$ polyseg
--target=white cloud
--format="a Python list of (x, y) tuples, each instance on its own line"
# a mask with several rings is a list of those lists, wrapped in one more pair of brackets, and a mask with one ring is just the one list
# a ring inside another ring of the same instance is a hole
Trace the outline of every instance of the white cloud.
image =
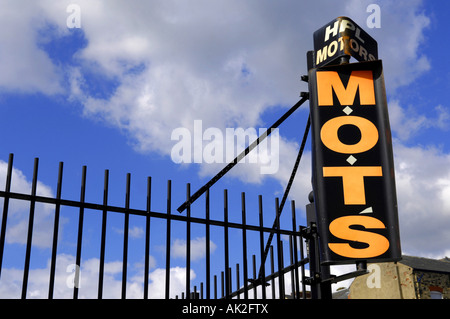
[[(77, 54), (82, 64), (72, 71), (78, 75), (72, 78), (72, 97), (83, 103), (85, 116), (100, 118), (128, 133), (133, 140), (136, 149), (144, 152), (153, 151), (168, 155), (175, 143), (169, 138), (176, 127), (184, 127), (192, 131), (194, 120), (201, 119), (205, 127), (216, 127), (225, 131), (225, 127), (257, 127), (261, 122), (260, 116), (268, 107), (276, 105), (292, 105), (297, 98), (300, 84), (299, 75), (306, 72), (305, 52), (312, 49), (312, 33), (323, 24), (334, 18), (338, 8), (365, 28), (367, 2), (349, 1), (346, 6), (325, 1), (312, 5), (307, 3), (287, 2), (275, 5), (269, 2), (198, 2), (186, 11), (180, 2), (172, 1), (145, 3), (141, 2), (124, 10), (120, 1), (107, 6), (99, 2), (82, 2), (83, 30), (89, 44)], [(405, 84), (404, 79), (411, 81), (428, 68), (427, 58), (419, 54), (419, 44), (424, 40), (423, 33), (430, 21), (420, 11), (420, 1), (404, 4), (381, 2), (383, 23), (382, 28), (367, 30), (379, 41), (380, 55), (384, 62), (389, 90)], [(115, 78), (119, 84), (108, 98), (99, 98), (89, 94), (89, 77), (86, 72), (91, 67), (108, 79)], [(248, 182), (261, 182), (264, 176), (246, 165), (243, 169), (235, 168), (233, 174)], [(200, 170), (202, 176), (217, 173), (217, 165), (202, 164)], [(403, 50), (397, 50), (399, 37), (404, 40)], [(323, 23), (318, 25), (318, 16)], [(309, 13), (302, 17), (301, 12)]]
[[(142, 227), (134, 226), (130, 228), (128, 230), (128, 234), (130, 238), (134, 238), (135, 239), (143, 237), (144, 231)], [(122, 228), (113, 227), (113, 230), (117, 233), (123, 235), (124, 233), (124, 229)]]
[[(267, 106), (277, 104), (290, 104), (298, 90), (298, 75), (305, 70), (304, 52), (311, 49), (312, 41), (302, 38), (312, 38), (312, 32), (319, 27), (317, 16), (325, 23), (335, 17), (337, 8), (328, 1), (313, 5), (290, 2), (274, 5), (268, 2), (236, 2), (232, 4), (228, 2), (200, 2), (186, 10), (183, 4), (175, 1), (154, 2), (150, 4), (141, 2), (123, 9), (121, 2), (81, 1), (82, 27), (89, 44), (76, 55), (82, 62), (81, 67), (72, 70), (78, 75), (74, 78), (72, 94), (83, 102), (87, 116), (101, 116), (108, 122), (129, 132), (136, 140), (136, 148), (144, 151), (153, 150), (168, 154), (173, 143), (170, 139), (171, 130), (179, 126), (191, 128), (195, 118), (201, 118), (206, 125), (223, 128), (227, 125), (239, 125), (246, 127), (258, 124), (261, 113)], [(380, 56), (384, 62), (388, 90), (409, 83), (430, 67), (427, 58), (421, 55), (420, 46), (424, 39), (424, 32), (431, 21), (420, 11), (421, 1), (396, 2), (379, 1), (381, 8), (382, 28), (366, 30), (379, 42)], [(119, 85), (108, 100), (96, 98), (86, 93), (83, 75), (88, 66), (93, 66), (107, 77), (118, 77)], [(390, 103), (394, 130), (408, 135), (419, 127), (433, 123), (422, 116), (408, 118), (397, 100)], [(283, 156), (280, 160), (280, 173), (274, 177), (286, 182), (292, 167), (297, 145), (282, 140)], [(363, 27), (367, 17), (366, 7), (372, 1), (349, 1), (343, 11)], [(239, 166), (234, 169), (235, 175), (252, 182), (261, 181), (261, 174), (248, 175), (253, 171)], [(47, 13), (64, 28), (64, 20), (60, 17), (65, 5), (55, 6), (46, 5)], [(217, 166), (204, 165), (201, 170), (202, 175), (215, 173)], [(304, 194), (309, 187), (309, 177), (300, 178)], [(142, 66), (138, 72), (130, 72), (131, 67)], [(438, 123), (442, 123), (446, 113), (441, 113)], [(398, 38), (402, 39), (402, 50), (398, 49)], [(298, 12), (308, 12), (307, 16), (298, 17)]]
[[(9, 205), (6, 238), (6, 243), (11, 244), (13, 243), (26, 244), (28, 229), (28, 219), (30, 211), (30, 206), (29, 202), (11, 199)], [(36, 203), (35, 208), (35, 215), (33, 229), (33, 245), (42, 248), (50, 247), (52, 242), (54, 214), (55, 206), (41, 203)], [(23, 172), (13, 167), (11, 183), (11, 191), (26, 194), (31, 194), (31, 182), (29, 182)], [(37, 183), (37, 196), (53, 197), (53, 193), (50, 187), (39, 181)], [(0, 159), (0, 185), (5, 185), (8, 164)], [(0, 206), (3, 207), (4, 198), (0, 198)]]
[(129, 229), (129, 236), (132, 238), (141, 238), (143, 236), (144, 232), (143, 228), (141, 227), (135, 226)]
[[(82, 22), (81, 29), (88, 44), (76, 52), (69, 65), (54, 61), (41, 44), (55, 41), (71, 34), (66, 24), (66, 8), (72, 1), (52, 1), (42, 0), (23, 6), (13, 1), (4, 2), (2, 13), (3, 26), (0, 37), (4, 44), (0, 59), (1, 68), (0, 85), (4, 90), (16, 90), (49, 94), (60, 93), (63, 87), (72, 91), (66, 92), (73, 100), (76, 96), (84, 106), (85, 114), (105, 121), (127, 131), (136, 142), (136, 149), (170, 154), (171, 143), (170, 132), (178, 126), (190, 127), (194, 119), (201, 118), (206, 125), (222, 128), (233, 126), (248, 127), (257, 125), (264, 110), (273, 105), (291, 105), (297, 98), (300, 84), (298, 76), (306, 72), (305, 52), (312, 49), (312, 32), (338, 15), (349, 15), (364, 28), (368, 14), (365, 9), (371, 1), (349, 1), (344, 4), (323, 0), (314, 3), (255, 1), (211, 1), (198, 0), (188, 8), (181, 1), (134, 1), (133, 5), (120, 1), (78, 1)], [(380, 56), (385, 63), (388, 88), (395, 88), (410, 82), (430, 67), (420, 49), (429, 20), (420, 10), (421, 1), (379, 1), (381, 8), (382, 28), (368, 30), (379, 42)], [(93, 73), (97, 74), (96, 81), (114, 81), (118, 84), (107, 98), (100, 98), (89, 90), (89, 76)], [(8, 30), (15, 30), (21, 37), (13, 36)], [(398, 39), (402, 39), (400, 51)]]
[[(11, 52), (25, 52), (29, 55), (25, 59), (12, 54), (0, 59), (0, 66), (15, 69), (29, 61), (28, 75), (20, 78), (22, 82), (14, 84), (14, 77), (7, 77), (9, 84), (26, 91), (33, 90), (49, 94), (64, 86), (71, 101), (77, 100), (84, 106), (84, 115), (96, 119), (100, 118), (126, 132), (134, 142), (135, 149), (146, 152), (156, 151), (168, 156), (174, 143), (170, 138), (172, 130), (179, 126), (191, 129), (195, 119), (202, 119), (206, 127), (255, 127), (260, 124), (262, 113), (270, 107), (291, 105), (296, 102), (301, 84), (298, 76), (306, 72), (306, 51), (312, 50), (312, 32), (338, 15), (349, 15), (364, 28), (368, 14), (366, 8), (370, 1), (349, 1), (345, 4), (324, 0), (312, 3), (256, 1), (211, 1), (198, 0), (188, 8), (181, 1), (134, 1), (133, 5), (120, 1), (78, 1), (82, 21), (81, 28), (88, 44), (76, 52), (70, 64), (61, 64), (49, 58), (49, 54), (39, 47), (40, 42), (53, 40), (70, 35), (73, 30), (67, 29), (66, 20), (69, 14), (65, 11), (71, 1), (54, 2), (43, 0), (23, 8), (14, 2), (7, 2), (10, 13), (23, 19), (5, 19), (3, 30), (22, 28), (25, 37), (14, 37), (3, 35)], [(421, 1), (395, 2), (381, 1), (382, 28), (368, 30), (379, 42), (380, 56), (385, 63), (388, 88), (395, 88), (413, 80), (428, 68), (427, 58), (421, 55), (420, 48), (429, 20), (420, 10)], [(94, 94), (90, 88), (93, 82), (91, 74), (96, 74), (95, 82), (114, 82), (108, 94)], [(402, 50), (398, 50), (398, 39), (402, 39)], [(47, 25), (46, 33), (38, 32)]]
[[(150, 282), (149, 291), (149, 298), (154, 298), (161, 299), (165, 298), (165, 269), (159, 268), (150, 273), (149, 278)], [(181, 292), (185, 291), (186, 277), (186, 269), (181, 267), (174, 267), (170, 269), (170, 298), (175, 298), (176, 294), (181, 298)], [(194, 270), (190, 269), (190, 276), (191, 280), (195, 279), (196, 277)]]
[[(261, 184), (266, 176), (274, 177), (280, 173), (280, 167), (286, 163), (287, 151), (290, 154), (291, 149), (296, 147), (296, 144), (288, 141), (280, 136), (280, 130), (275, 130), (237, 164), (228, 174), (228, 175), (250, 183)], [(228, 128), (221, 133), (221, 137), (211, 137), (212, 141), (208, 140), (203, 141), (203, 162), (211, 164), (201, 165), (199, 172), (200, 177), (205, 177), (213, 175), (220, 171), (224, 166), (233, 161), (235, 157), (242, 153), (245, 149), (267, 130), (267, 128)], [(207, 160), (206, 156), (208, 155), (211, 148), (222, 153), (221, 160), (216, 163)], [(209, 128), (204, 128), (205, 134)], [(233, 134), (240, 137), (234, 138)]]
[[(206, 256), (206, 252), (205, 248), (206, 242), (206, 237), (198, 237), (191, 240), (191, 252), (190, 257), (192, 261), (195, 261), (201, 259)], [(172, 257), (177, 258), (186, 258), (186, 240), (180, 239), (175, 239), (171, 246), (171, 251)], [(210, 241), (210, 253), (212, 253), (216, 250), (217, 246), (213, 241)]]
[(401, 104), (399, 100), (391, 100), (389, 103), (389, 113), (391, 129), (395, 136), (404, 142), (415, 136), (419, 135), (423, 130), (431, 128), (436, 128), (447, 132), (450, 116), (448, 109), (441, 105), (436, 106), (434, 109), (437, 117), (431, 117), (424, 114), (418, 114), (412, 105), (405, 108), (400, 105)]
[[(75, 256), (64, 254), (58, 254), (57, 259), (55, 275), (54, 299), (73, 299), (73, 282), (74, 274), (72, 265), (75, 265)], [(96, 299), (98, 291), (99, 265), (99, 259), (93, 257), (92, 259), (82, 260), (80, 271), (79, 299)], [(103, 298), (108, 299), (121, 298), (122, 282), (121, 274), (122, 270), (122, 262), (119, 261), (105, 262)], [(30, 269), (27, 293), (27, 298), (32, 299), (46, 299), (48, 295), (49, 284), (50, 262), (48, 262), (46, 267)], [(0, 289), (0, 298), (7, 299), (13, 299), (20, 298), (22, 289), (23, 273), (23, 269), (7, 268), (3, 268)], [(160, 299), (165, 297), (165, 269), (157, 268), (149, 273), (149, 298), (156, 298)], [(170, 269), (170, 298), (175, 298), (176, 295), (181, 296), (181, 292), (185, 291), (186, 275), (186, 269), (181, 267), (174, 267)], [(143, 299), (143, 274), (134, 274), (130, 272), (127, 282), (127, 299)], [(195, 271), (191, 269), (191, 280), (196, 278)]]
[(448, 195), (450, 182), (450, 155), (434, 147), (406, 147), (399, 143), (394, 143), (395, 157), (396, 180), (402, 248), (404, 252), (412, 255), (429, 256), (438, 256), (443, 257), (448, 251), (448, 243), (450, 239), (450, 215)]
[[(330, 273), (338, 277), (339, 276), (344, 275), (357, 270), (355, 265), (353, 264), (354, 265), (349, 264), (351, 265), (334, 265), (330, 266)], [(345, 287), (343, 288), (348, 288), (353, 281), (355, 279), (353, 278), (345, 280), (332, 284), (332, 291), (335, 292), (340, 288)]]
[[(396, 88), (411, 83), (431, 67), (429, 59), (422, 51), (423, 45), (426, 41), (424, 34), (430, 24), (430, 18), (424, 14), (421, 0), (406, 1), (408, 0), (393, 1), (351, 0), (345, 6), (350, 17), (367, 31), (378, 43), (379, 59), (383, 59), (384, 74), (388, 93), (394, 92)], [(373, 3), (379, 4), (381, 11), (381, 28), (370, 29), (365, 27), (366, 20), (369, 15), (366, 11), (367, 6)]]
[(57, 33), (53, 33), (46, 23), (47, 18), (47, 14), (41, 11), (38, 5), (34, 2), (20, 3), (16, 1), (10, 1), (6, 0), (1, 2), (0, 19), (2, 22), (2, 27), (0, 31), (0, 41), (2, 45), (0, 52), (0, 65), (2, 71), (0, 75), (0, 91), (9, 91), (23, 93), (31, 93), (40, 92), (51, 95), (62, 92), (61, 79), (61, 70), (51, 59), (47, 53), (43, 50), (42, 46), (45, 42), (49, 32), (53, 35), (58, 35)]

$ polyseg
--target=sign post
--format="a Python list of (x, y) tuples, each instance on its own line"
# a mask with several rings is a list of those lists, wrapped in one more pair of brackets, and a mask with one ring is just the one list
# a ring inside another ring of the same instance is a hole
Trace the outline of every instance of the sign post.
[[(348, 18), (340, 17), (314, 33), (314, 43), (313, 66), (309, 71), (309, 93), (312, 134), (313, 173), (312, 177), (317, 228), (320, 245), (320, 261), (322, 265), (392, 261), (399, 261), (401, 256), (392, 145), (385, 90), (382, 63), (377, 57), (377, 43), (355, 23)], [(354, 56), (360, 63), (338, 64), (342, 58), (348, 58)]]

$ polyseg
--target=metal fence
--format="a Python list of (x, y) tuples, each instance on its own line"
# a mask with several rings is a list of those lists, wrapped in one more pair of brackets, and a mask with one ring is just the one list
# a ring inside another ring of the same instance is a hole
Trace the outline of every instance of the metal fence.
[[(124, 219), (123, 229), (121, 299), (127, 298), (127, 278), (129, 247), (129, 224), (130, 216), (142, 216), (145, 220), (144, 274), (142, 283), (144, 300), (149, 297), (150, 247), (150, 237), (154, 220), (165, 221), (165, 281), (164, 294), (166, 299), (170, 298), (172, 226), (174, 222), (184, 223), (186, 238), (185, 289), (176, 298), (194, 299), (243, 298), (308, 298), (308, 293), (305, 288), (305, 265), (309, 259), (304, 256), (304, 227), (297, 225), (295, 214), (295, 202), (291, 202), (292, 227), (281, 229), (280, 224), (278, 199), (275, 199), (274, 212), (273, 216), (278, 216), (273, 227), (264, 227), (262, 197), (258, 196), (258, 208), (259, 224), (250, 224), (246, 221), (248, 216), (245, 193), (241, 193), (241, 222), (233, 222), (229, 220), (229, 211), (228, 190), (223, 191), (223, 219), (219, 220), (210, 218), (212, 210), (209, 189), (204, 196), (204, 217), (191, 217), (191, 206), (187, 207), (185, 214), (173, 214), (171, 210), (172, 196), (172, 184), (170, 179), (167, 183), (166, 211), (160, 212), (152, 211), (152, 177), (147, 178), (146, 209), (134, 209), (130, 207), (130, 174), (127, 174), (124, 207), (112, 206), (108, 204), (109, 188), (109, 170), (104, 171), (103, 200), (101, 204), (86, 202), (86, 166), (82, 167), (80, 200), (62, 199), (63, 163), (59, 163), (56, 197), (39, 196), (36, 192), (38, 181), (38, 158), (35, 159), (33, 176), (30, 194), (11, 192), (11, 184), (13, 168), (13, 154), (10, 154), (7, 171), (5, 189), (0, 192), (0, 198), (3, 198), (3, 211), (0, 234), (0, 280), (4, 259), (5, 239), (7, 234), (9, 206), (11, 200), (20, 200), (29, 203), (28, 225), (26, 245), (21, 294), (21, 298), (27, 298), (28, 285), (36, 203), (51, 204), (54, 209), (53, 229), (48, 230), (52, 235), (50, 266), (48, 285), (48, 299), (54, 299), (55, 273), (59, 233), (61, 225), (60, 212), (63, 207), (72, 207), (77, 215), (78, 225), (75, 262), (78, 270), (81, 264), (84, 220), (86, 209), (91, 214), (101, 214), (100, 240), (97, 299), (104, 298), (104, 289), (106, 241), (106, 230), (109, 214), (114, 213), (122, 214)], [(206, 237), (205, 248), (204, 281), (191, 287), (191, 246), (194, 226), (203, 228)], [(211, 266), (212, 260), (210, 242), (212, 227), (221, 229), (223, 233), (223, 260), (222, 271), (213, 274)], [(79, 298), (79, 272), (75, 271), (73, 294), (74, 299)], [(243, 252), (238, 261), (230, 253), (236, 245), (237, 241), (243, 246), (238, 249)], [(264, 249), (268, 236), (275, 238), (274, 243), (270, 248), (269, 253)], [(240, 233), (242, 240), (230, 240), (230, 234)], [(289, 238), (288, 251), (283, 251), (283, 239)], [(249, 235), (260, 239), (255, 246), (255, 240), (249, 245)], [(186, 184), (186, 199), (190, 198), (190, 184)], [(290, 261), (285, 264), (288, 255)], [(156, 231), (162, 231), (160, 226)]]

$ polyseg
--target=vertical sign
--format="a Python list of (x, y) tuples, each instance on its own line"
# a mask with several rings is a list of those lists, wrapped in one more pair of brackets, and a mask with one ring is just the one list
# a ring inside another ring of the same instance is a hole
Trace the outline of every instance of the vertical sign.
[(312, 177), (319, 235), (322, 255), (321, 262), (327, 264), (353, 263), (361, 260), (392, 261), (399, 260), (401, 256), (392, 146), (381, 60), (374, 61), (312, 68), (309, 73), (311, 119), (312, 123), (313, 173)]

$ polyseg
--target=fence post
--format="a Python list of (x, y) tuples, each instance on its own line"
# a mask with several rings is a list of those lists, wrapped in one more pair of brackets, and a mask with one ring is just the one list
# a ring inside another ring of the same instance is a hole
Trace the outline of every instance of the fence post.
[(51, 259), (50, 271), (49, 288), (48, 299), (53, 299), (55, 276), (56, 259), (57, 253), (57, 245), (59, 228), (60, 210), (60, 206), (59, 200), (61, 200), (62, 185), (63, 167), (63, 162), (60, 162), (59, 165), (58, 176), (56, 196), (57, 203), (55, 207), (54, 227), (53, 232), (52, 252)]
[[(102, 213), (102, 223), (101, 238), (100, 255), (99, 270), (98, 293), (98, 299), (102, 299), (103, 295), (103, 290), (104, 268), (105, 255), (106, 235), (107, 215), (107, 211), (105, 208)], [(106, 207), (108, 202), (108, 197), (109, 175), (109, 170), (105, 170), (104, 175), (104, 183), (103, 202), (103, 206)]]
[(316, 217), (314, 203), (314, 198), (311, 191), (309, 198), (310, 203), (306, 205), (306, 209), (308, 230), (308, 235), (307, 239), (308, 251), (310, 266), (310, 275), (309, 282), (311, 286), (311, 295), (312, 299), (332, 299), (331, 286), (331, 280), (325, 280), (330, 278), (330, 266), (325, 266), (320, 264), (320, 251), (316, 221)]
[(149, 272), (150, 266), (150, 223), (151, 201), (151, 178), (150, 175), (147, 179), (147, 189), (146, 218), (145, 252), (144, 278), (144, 299), (148, 299)]
[(6, 233), (6, 228), (7, 220), (9, 205), (9, 196), (8, 196), (11, 188), (11, 184), (13, 164), (13, 159), (14, 157), (12, 153), (9, 156), (7, 172), (5, 190), (5, 196), (3, 206), (3, 211), (1, 228), (0, 235), (0, 276), (1, 276), (3, 256)]
[(31, 193), (32, 199), (30, 202), (30, 208), (28, 226), (27, 241), (25, 259), (24, 271), (23, 275), (22, 294), (22, 299), (26, 299), (28, 280), (31, 252), (32, 244), (33, 230), (35, 211), (35, 206), (36, 202), (34, 197), (36, 196), (37, 185), (37, 181), (38, 165), (39, 161), (38, 158), (35, 158), (34, 165), (33, 173), (32, 188)]
[(171, 212), (171, 180), (168, 180), (167, 185), (167, 218), (166, 241), (166, 263), (165, 286), (165, 299), (169, 299), (170, 281), (170, 249), (171, 241), (170, 243), (171, 237), (171, 216), (170, 218)]
[(205, 199), (205, 219), (206, 244), (205, 242), (206, 248), (206, 299), (210, 299), (210, 286), (211, 288), (210, 281), (210, 207), (209, 188), (206, 192)]
[[(191, 255), (190, 257), (191, 251), (191, 228), (190, 221), (191, 213), (191, 209), (190, 205), (189, 205), (186, 210), (186, 218), (187, 216), (186, 225), (186, 293), (187, 299), (190, 299), (191, 294), (190, 289), (190, 267)], [(190, 196), (190, 183), (187, 183), (186, 188), (186, 200), (189, 200)], [(195, 295), (197, 294), (194, 291), (194, 299), (196, 299)]]
[(228, 299), (230, 298), (230, 292), (229, 285), (230, 283), (229, 278), (229, 274), (228, 270), (229, 266), (229, 248), (228, 235), (229, 237), (228, 230), (228, 194), (227, 189), (224, 189), (224, 243), (225, 247), (224, 250), (225, 257), (225, 266), (224, 270), (225, 274), (225, 298)]
[(243, 191), (241, 194), (242, 217), (242, 223), (243, 227), (242, 231), (243, 251), (243, 272), (244, 280), (243, 278), (244, 294), (244, 299), (248, 299), (248, 274), (247, 253), (247, 243), (246, 222), (246, 213), (245, 198), (245, 194)]
[(73, 299), (78, 299), (78, 291), (80, 283), (81, 256), (82, 240), (83, 230), (84, 210), (84, 206), (86, 186), (86, 173), (87, 167), (83, 165), (82, 170), (82, 176), (80, 196), (80, 205), (78, 227), (77, 249), (76, 256), (76, 264), (75, 271), (74, 284)]

